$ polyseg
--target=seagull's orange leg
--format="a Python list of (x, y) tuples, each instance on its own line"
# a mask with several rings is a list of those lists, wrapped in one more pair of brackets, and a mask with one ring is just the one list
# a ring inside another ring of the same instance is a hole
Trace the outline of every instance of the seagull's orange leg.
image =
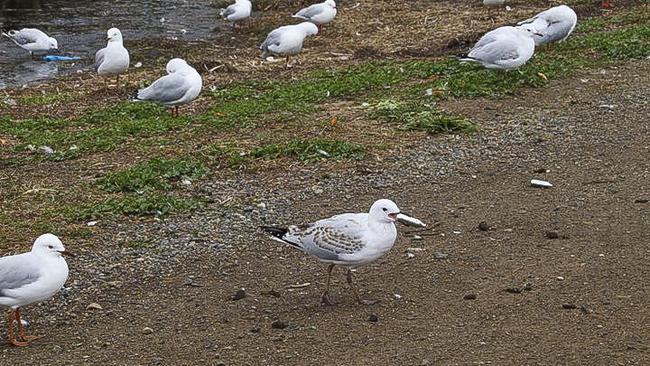
[(27, 346), (29, 342), (21, 342), (16, 339), (14, 334), (13, 323), (15, 318), (14, 316), (15, 312), (14, 310), (10, 310), (8, 317), (7, 329), (8, 339), (9, 343), (15, 346), (22, 347)]
[(22, 325), (21, 319), (20, 308), (17, 308), (15, 314), (16, 322), (19, 334), (19, 336), (23, 341), (28, 342), (41, 338), (41, 336), (36, 336), (26, 335), (24, 329)]
[(372, 305), (378, 302), (378, 300), (362, 300), (360, 296), (357, 288), (354, 284), (352, 280), (352, 271), (348, 268), (347, 275), (347, 281), (353, 292), (358, 303), (364, 305)]
[(329, 297), (329, 289), (330, 285), (331, 273), (335, 265), (336, 264), (330, 264), (328, 267), (327, 275), (326, 288), (321, 297), (321, 304), (330, 306), (335, 305), (335, 301), (334, 303)]

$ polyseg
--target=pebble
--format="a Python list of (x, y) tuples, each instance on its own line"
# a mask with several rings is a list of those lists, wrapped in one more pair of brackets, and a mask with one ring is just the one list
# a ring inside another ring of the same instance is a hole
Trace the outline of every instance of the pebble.
[(280, 320), (276, 320), (271, 323), (271, 328), (276, 329), (284, 329), (288, 326), (287, 323), (284, 322)]
[(477, 295), (473, 293), (469, 293), (465, 295), (464, 295), (463, 299), (466, 300), (475, 300), (477, 297)]
[(369, 322), (377, 322), (379, 321), (379, 317), (377, 315), (373, 314), (371, 314), (368, 319)]
[(566, 304), (562, 304), (562, 308), (567, 309), (575, 309), (578, 307), (574, 304), (568, 303), (564, 303)]
[(152, 328), (148, 327), (146, 327), (142, 329), (142, 333), (145, 334), (152, 334), (154, 332)]
[(479, 230), (484, 231), (488, 231), (490, 228), (488, 224), (484, 221), (481, 221), (478, 226)]
[(550, 230), (545, 233), (545, 236), (549, 239), (558, 239), (559, 237), (559, 232), (554, 230)]
[(435, 259), (439, 260), (443, 260), (447, 258), (448, 258), (448, 254), (440, 252), (434, 252), (433, 255)]
[(517, 294), (522, 292), (524, 290), (518, 287), (509, 287), (505, 289), (506, 292), (511, 293), (517, 293)]
[(101, 305), (97, 303), (91, 303), (87, 305), (86, 310), (101, 310), (103, 309)]
[(245, 298), (247, 295), (244, 288), (238, 290), (237, 291), (231, 298), (233, 301), (237, 301)]
[(558, 276), (556, 279), (560, 281), (562, 281), (566, 279), (562, 276)]
[(424, 239), (422, 237), (418, 235), (414, 235), (412, 239), (415, 240), (420, 240)]

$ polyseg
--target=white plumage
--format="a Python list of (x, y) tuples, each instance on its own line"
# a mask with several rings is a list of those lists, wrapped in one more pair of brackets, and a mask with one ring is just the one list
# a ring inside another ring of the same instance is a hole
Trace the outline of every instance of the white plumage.
[(565, 5), (561, 5), (549, 9), (540, 13), (529, 19), (519, 22), (518, 25), (532, 30), (539, 34), (534, 36), (535, 43), (538, 45), (554, 42), (563, 42), (573, 31), (577, 23), (577, 16), (574, 10)]
[(130, 60), (128, 51), (123, 45), (123, 39), (120, 30), (116, 28), (112, 28), (107, 31), (107, 46), (96, 53), (95, 58), (95, 69), (99, 75), (104, 75), (119, 74), (127, 71), (130, 63)]
[(265, 40), (259, 48), (262, 50), (262, 57), (267, 57), (268, 55), (281, 56), (286, 56), (286, 61), (285, 66), (288, 66), (289, 56), (298, 54), (302, 49), (305, 38), (318, 33), (318, 28), (315, 24), (308, 22), (305, 22), (295, 25), (282, 26), (270, 32)]
[(482, 36), (479, 40), (465, 57), (460, 58), (461, 61), (468, 62), (477, 62), (489, 69), (505, 70), (506, 71), (516, 69), (522, 66), (533, 56), (535, 48), (535, 41), (533, 40), (534, 32), (531, 30), (518, 27), (504, 26), (489, 32)]
[(36, 53), (43, 53), (52, 50), (58, 49), (58, 41), (54, 38), (49, 36), (39, 29), (31, 28), (24, 28), (20, 30), (11, 30), (7, 32), (2, 31), (2, 34), (12, 40), (18, 46), (30, 52), (32, 56)]
[[(68, 254), (59, 238), (52, 234), (43, 234), (34, 242), (31, 252), (0, 258), (0, 305), (13, 309), (8, 321), (9, 342), (17, 346), (26, 346), (27, 342), (36, 338), (24, 334), (20, 317), (20, 307), (44, 301), (50, 298), (62, 288), (68, 277), (68, 266), (62, 255)], [(19, 339), (16, 338), (13, 332), (13, 323), (14, 319), (19, 331)]]
[(251, 1), (247, 0), (235, 0), (235, 3), (230, 5), (226, 8), (221, 11), (220, 15), (223, 19), (228, 21), (233, 22), (233, 27), (236, 22), (245, 20), (249, 18), (251, 14), (252, 6)]
[(301, 10), (292, 16), (301, 19), (320, 25), (329, 23), (333, 21), (337, 14), (336, 4), (334, 0), (327, 0), (321, 3), (315, 4)]

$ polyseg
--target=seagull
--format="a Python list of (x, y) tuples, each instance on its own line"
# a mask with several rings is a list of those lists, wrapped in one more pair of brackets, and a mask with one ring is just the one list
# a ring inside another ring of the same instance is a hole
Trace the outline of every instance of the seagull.
[(221, 11), (220, 15), (224, 20), (231, 21), (234, 30), (236, 22), (245, 20), (249, 18), (251, 14), (252, 5), (251, 1), (247, 0), (235, 0), (235, 3), (230, 5), (226, 8)]
[(166, 68), (168, 75), (161, 77), (148, 87), (137, 91), (136, 101), (149, 101), (166, 105), (172, 107), (171, 112), (172, 117), (179, 117), (178, 105), (187, 104), (196, 98), (200, 94), (202, 87), (202, 79), (199, 73), (184, 60), (179, 58), (174, 58), (167, 63)]
[(577, 23), (577, 16), (574, 10), (565, 5), (561, 5), (549, 9), (540, 13), (529, 19), (516, 23), (520, 26), (524, 27), (528, 27), (538, 33), (542, 36), (534, 36), (535, 43), (538, 45), (554, 42), (562, 42), (572, 33)]
[(305, 39), (308, 36), (314, 35), (318, 33), (318, 27), (314, 24), (310, 22), (305, 22), (295, 25), (282, 26), (270, 32), (265, 40), (259, 48), (263, 51), (262, 56), (264, 59), (269, 55), (282, 56), (286, 56), (285, 65), (286, 69), (289, 65), (289, 60), (290, 56), (298, 54), (301, 50)]
[(519, 27), (506, 26), (498, 28), (483, 35), (466, 56), (459, 58), (463, 62), (477, 62), (489, 69), (493, 69), (509, 71), (523, 66), (534, 54), (535, 46), (534, 36), (539, 34), (530, 29)]
[(314, 4), (306, 8), (302, 9), (298, 12), (292, 16), (292, 17), (301, 19), (319, 25), (330, 23), (335, 18), (337, 13), (336, 4), (334, 0), (327, 0), (321, 3)]
[[(25, 335), (21, 320), (20, 307), (48, 300), (62, 288), (68, 277), (68, 266), (62, 255), (73, 255), (66, 250), (58, 237), (50, 233), (39, 236), (34, 243), (31, 252), (0, 258), (0, 305), (10, 308), (8, 319), (8, 337), (9, 343), (15, 346), (26, 346), (32, 341), (41, 337)], [(14, 332), (14, 320), (18, 329), (18, 340)]]
[(310, 224), (298, 226), (293, 225), (286, 228), (270, 226), (265, 226), (261, 228), (271, 234), (271, 239), (282, 242), (313, 256), (320, 261), (328, 263), (326, 288), (321, 297), (321, 303), (327, 305), (334, 305), (329, 296), (329, 291), (331, 272), (336, 264), (347, 268), (347, 281), (358, 303), (368, 305), (376, 303), (377, 301), (362, 300), (356, 287), (353, 282), (351, 269), (367, 264), (379, 258), (391, 249), (397, 237), (397, 232), (395, 224), (401, 211), (393, 201), (386, 199), (381, 199), (373, 203), (368, 213), (346, 213), (320, 220)]
[(18, 30), (2, 31), (2, 34), (12, 40), (18, 46), (30, 52), (30, 54), (33, 58), (34, 53), (40, 53), (47, 52), (51, 50), (58, 50), (58, 43), (56, 39), (52, 37), (50, 37), (39, 29), (31, 28), (25, 28)]
[(128, 69), (130, 60), (128, 50), (124, 48), (122, 35), (119, 29), (115, 28), (112, 28), (107, 31), (107, 46), (96, 53), (95, 58), (95, 69), (99, 75), (104, 75), (117, 74), (117, 81), (119, 84), (119, 75)]

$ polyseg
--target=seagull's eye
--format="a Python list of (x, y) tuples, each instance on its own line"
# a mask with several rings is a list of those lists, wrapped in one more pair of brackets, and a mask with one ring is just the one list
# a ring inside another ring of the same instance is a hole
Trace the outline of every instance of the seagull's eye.
[(382, 208), (382, 209), (385, 213), (387, 210), (387, 208)]
[(51, 245), (48, 246), (49, 249), (53, 249), (54, 247)]

